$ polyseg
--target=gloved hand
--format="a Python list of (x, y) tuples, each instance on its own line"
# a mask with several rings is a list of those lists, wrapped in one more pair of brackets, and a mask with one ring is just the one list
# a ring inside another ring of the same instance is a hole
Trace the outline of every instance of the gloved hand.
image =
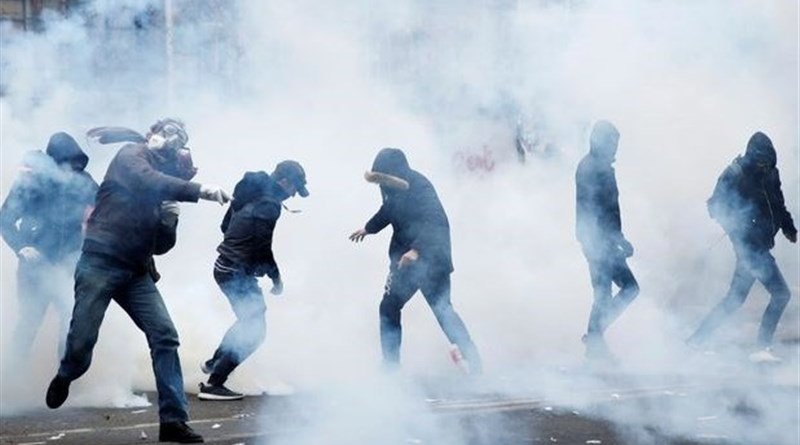
[(214, 185), (202, 185), (200, 189), (200, 199), (211, 201), (215, 201), (222, 205), (223, 205), (231, 200), (231, 196), (225, 191), (221, 187)]
[(791, 229), (784, 228), (782, 231), (784, 235), (790, 242), (795, 243), (796, 243), (797, 239), (797, 229), (793, 227), (789, 228)]
[(19, 258), (27, 262), (37, 262), (41, 260), (41, 254), (35, 247), (27, 246), (20, 249), (17, 254)]
[(624, 256), (627, 258), (632, 256), (634, 252), (634, 248), (630, 242), (623, 238), (618, 242), (618, 247)]
[(161, 223), (170, 226), (174, 226), (177, 222), (178, 218), (180, 214), (180, 209), (179, 205), (177, 201), (165, 201), (161, 203), (160, 211), (160, 215)]
[(405, 266), (409, 265), (417, 260), (419, 256), (418, 252), (414, 249), (411, 249), (402, 256), (399, 261), (398, 268), (401, 268)]
[(278, 295), (282, 294), (283, 290), (283, 283), (280, 276), (277, 277), (272, 279), (273, 285), (273, 286), (270, 291), (270, 293), (274, 295)]

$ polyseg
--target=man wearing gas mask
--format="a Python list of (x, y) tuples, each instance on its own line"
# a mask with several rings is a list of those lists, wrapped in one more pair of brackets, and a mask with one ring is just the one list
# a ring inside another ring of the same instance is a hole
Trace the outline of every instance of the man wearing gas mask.
[(4, 240), (19, 258), (17, 278), (18, 318), (12, 337), (12, 361), (25, 360), (48, 308), (52, 304), (59, 314), (59, 331), (58, 349), (60, 358), (63, 353), (72, 303), (69, 297), (72, 274), (83, 239), (83, 226), (93, 206), (98, 185), (85, 169), (89, 159), (74, 139), (66, 133), (60, 132), (51, 136), (45, 152), (37, 150), (26, 154), (21, 170), (0, 210), (0, 232)]
[(180, 178), (180, 151), (189, 140), (183, 123), (169, 117), (152, 125), (145, 141), (123, 146), (112, 160), (97, 194), (95, 208), (88, 222), (82, 254), (75, 271), (75, 303), (64, 356), (58, 370), (47, 391), (46, 402), (49, 408), (58, 408), (67, 399), (70, 383), (85, 373), (90, 365), (92, 353), (105, 312), (112, 299), (127, 313), (146, 336), (150, 350), (158, 393), (160, 425), (159, 440), (186, 443), (202, 442), (203, 438), (188, 426), (187, 404), (178, 352), (178, 335), (155, 283), (157, 277), (152, 268), (154, 254), (162, 253), (175, 243), (169, 232), (177, 223), (177, 208), (171, 201), (196, 202), (201, 199), (224, 204), (231, 199), (220, 187), (203, 185)]
[(419, 289), (431, 308), (440, 326), (453, 347), (450, 357), (467, 373), (476, 374), (483, 372), (481, 359), (464, 323), (453, 307), (451, 301), (451, 274), (454, 270), (452, 261), (449, 223), (444, 209), (433, 186), (427, 178), (410, 167), (403, 151), (395, 148), (384, 148), (376, 156), (371, 171), (366, 174), (366, 181), (380, 185), (382, 204), (378, 211), (363, 227), (350, 235), (350, 241), (360, 242), (369, 234), (377, 233), (389, 225), (394, 229), (389, 248), (390, 268), (379, 309), (380, 323), (380, 335), (384, 365), (389, 370), (399, 366), (402, 331), (401, 322), (401, 310)]
[(790, 242), (795, 243), (797, 239), (797, 231), (792, 218), (785, 205), (777, 164), (777, 154), (770, 138), (761, 132), (755, 132), (748, 142), (744, 156), (738, 156), (721, 174), (711, 197), (707, 203), (710, 216), (720, 224), (732, 243), (736, 257), (736, 264), (733, 278), (727, 294), (704, 319), (698, 329), (688, 340), (689, 345), (701, 345), (736, 310), (743, 304), (755, 281), (759, 280), (770, 294), (771, 298), (762, 318), (757, 340), (759, 349), (748, 357), (754, 362), (780, 362), (779, 358), (773, 354), (770, 346), (780, 318), (791, 296), (789, 288), (770, 251), (774, 247), (776, 234), (781, 231)]
[[(622, 233), (618, 189), (613, 165), (618, 147), (619, 132), (611, 122), (601, 120), (594, 124), (590, 137), (590, 151), (580, 162), (576, 171), (576, 234), (588, 263), (593, 291), (593, 301), (586, 333), (582, 339), (586, 348), (586, 359), (615, 361), (604, 339), (604, 333), (611, 323), (618, 318), (639, 293), (639, 286), (627, 264), (627, 258), (633, 255), (633, 247)], [(612, 296), (612, 283), (619, 287), (618, 293)]]
[(246, 173), (234, 188), (234, 199), (221, 224), (224, 239), (217, 249), (219, 256), (215, 262), (213, 272), (215, 280), (227, 298), (236, 316), (236, 322), (229, 328), (212, 357), (201, 365), (202, 372), (210, 375), (207, 384), (200, 384), (199, 399), (221, 401), (242, 399), (243, 395), (230, 390), (224, 385), (230, 374), (260, 346), (265, 337), (266, 327), (264, 297), (256, 279), (265, 275), (272, 280), (271, 294), (278, 295), (283, 292), (283, 283), (280, 271), (272, 250), (273, 232), (281, 214), (282, 202), (298, 193), (302, 197), (308, 197), (305, 171), (297, 161), (287, 160), (279, 162), (271, 175), (263, 171)]

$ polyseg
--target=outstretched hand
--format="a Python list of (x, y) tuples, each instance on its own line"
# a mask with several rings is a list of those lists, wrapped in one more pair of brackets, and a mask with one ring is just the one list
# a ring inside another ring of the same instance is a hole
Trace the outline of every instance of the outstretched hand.
[(357, 243), (363, 241), (363, 240), (368, 234), (366, 230), (362, 228), (352, 233), (349, 237), (350, 240)]
[(783, 232), (784, 236), (792, 243), (796, 243), (797, 241), (797, 231), (795, 228), (791, 228), (793, 229), (791, 230), (784, 229)]

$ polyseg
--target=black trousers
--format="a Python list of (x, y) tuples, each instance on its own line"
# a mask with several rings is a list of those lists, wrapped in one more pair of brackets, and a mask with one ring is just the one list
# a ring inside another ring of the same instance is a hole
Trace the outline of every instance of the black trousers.
[(398, 366), (400, 358), (400, 347), (402, 338), (401, 311), (404, 305), (420, 290), (433, 312), (442, 330), (450, 342), (457, 345), (469, 364), (471, 372), (479, 373), (483, 369), (480, 356), (461, 318), (455, 311), (451, 303), (450, 293), (451, 289), (450, 272), (436, 272), (423, 264), (417, 263), (399, 269), (393, 264), (388, 275), (382, 300), (379, 307), (381, 344), (384, 363), (389, 367)]
[[(639, 286), (628, 265), (625, 257), (617, 253), (611, 253), (607, 255), (587, 255), (593, 290), (593, 303), (586, 332), (588, 337), (602, 337), (609, 325), (620, 316), (631, 302), (635, 299), (639, 292)], [(616, 295), (612, 295), (612, 284), (618, 285), (619, 290)]]

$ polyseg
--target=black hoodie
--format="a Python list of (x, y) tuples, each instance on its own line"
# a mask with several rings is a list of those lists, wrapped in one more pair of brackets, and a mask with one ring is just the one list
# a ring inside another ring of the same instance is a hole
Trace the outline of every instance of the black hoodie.
[(94, 203), (98, 185), (84, 169), (88, 162), (88, 157), (71, 136), (65, 133), (56, 133), (51, 137), (45, 152), (32, 151), (25, 156), (21, 170), (0, 210), (0, 233), (10, 248), (16, 252), (25, 247), (34, 247), (49, 261), (56, 262), (79, 250), (83, 239), (82, 226)]
[(281, 275), (272, 250), (272, 241), (274, 229), (281, 214), (281, 202), (286, 196), (281, 187), (265, 171), (247, 172), (234, 188), (233, 200), (221, 224), (221, 229), (224, 234), (223, 242), (217, 248), (218, 253), (235, 267), (249, 274), (259, 276), (266, 275), (273, 279), (277, 278)]
[(444, 209), (433, 186), (427, 178), (418, 172), (411, 169), (403, 152), (395, 148), (385, 148), (380, 151), (374, 161), (372, 171), (391, 175), (406, 181), (409, 185), (408, 190), (396, 189), (381, 185), (382, 204), (377, 213), (366, 223), (365, 230), (369, 233), (377, 233), (391, 223), (393, 230), (389, 251), (391, 263), (394, 268), (403, 254), (412, 249), (418, 250), (420, 262), (434, 271), (448, 273), (453, 271), (449, 222)]
[(736, 158), (720, 175), (711, 198), (707, 202), (710, 215), (720, 223), (732, 241), (742, 243), (749, 248), (757, 250), (770, 250), (774, 245), (774, 238), (779, 229), (789, 233), (797, 233), (792, 217), (786, 208), (778, 169), (775, 166), (776, 155), (772, 143), (767, 136), (760, 132), (753, 135), (748, 145), (745, 155)]
[(602, 257), (616, 251), (616, 247), (622, 238), (621, 221), (619, 202), (619, 195), (613, 162), (613, 150), (600, 143), (593, 142), (590, 148), (590, 152), (580, 162), (576, 171), (575, 179), (576, 183), (576, 235), (585, 252), (593, 257)]

